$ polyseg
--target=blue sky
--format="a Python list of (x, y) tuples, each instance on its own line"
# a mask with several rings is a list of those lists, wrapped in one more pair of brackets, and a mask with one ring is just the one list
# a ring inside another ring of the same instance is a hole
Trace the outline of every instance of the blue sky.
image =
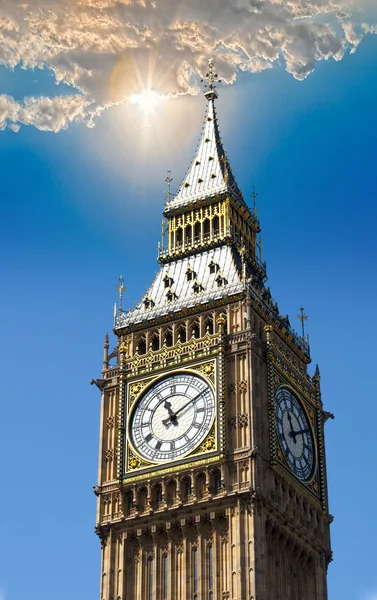
[[(98, 595), (100, 546), (92, 530), (95, 524), (95, 498), (90, 488), (96, 483), (100, 394), (88, 382), (100, 374), (104, 333), (111, 330), (118, 275), (123, 273), (127, 290), (125, 305), (131, 308), (141, 297), (154, 275), (167, 168), (172, 170), (173, 188), (180, 184), (195, 148), (203, 120), (205, 99), (190, 94), (161, 101), (147, 117), (140, 106), (121, 102), (96, 117), (94, 127), (86, 127), (87, 115), (64, 124), (57, 133), (40, 129), (45, 120), (44, 111), (28, 113), (29, 126), (22, 125), (17, 134), (7, 127), (0, 134), (0, 155), (2, 212), (0, 221), (1, 273), (0, 317), (2, 337), (1, 362), (3, 367), (2, 472), (2, 555), (0, 575), (0, 600), (90, 599)], [(341, 60), (318, 60), (313, 73), (300, 81), (286, 71), (287, 57), (258, 72), (237, 71), (236, 83), (222, 86), (217, 106), (221, 132), (236, 179), (246, 198), (256, 185), (271, 290), (282, 311), (299, 330), (298, 309), (302, 303), (307, 311), (313, 361), (309, 371), (319, 362), (325, 408), (337, 416), (326, 424), (330, 509), (335, 518), (332, 530), (334, 561), (329, 568), (329, 599), (334, 600), (376, 600), (377, 590), (374, 543), (377, 535), (375, 462), (376, 452), (375, 336), (377, 181), (376, 172), (377, 36), (366, 34), (353, 54), (351, 41)], [(24, 97), (47, 98), (72, 94), (72, 81), (55, 86), (56, 71), (23, 69), (18, 62), (12, 72), (5, 63), (0, 69), (0, 93), (21, 103)], [(95, 92), (80, 82), (80, 95), (92, 94), (98, 108), (104, 101), (98, 93), (101, 79), (98, 75)], [(369, 10), (368, 19), (355, 16), (355, 22), (377, 23), (376, 14)], [(225, 76), (231, 78), (233, 61), (221, 63)], [(62, 113), (54, 112), (53, 123), (62, 123)], [(290, 70), (298, 77), (297, 63)]]

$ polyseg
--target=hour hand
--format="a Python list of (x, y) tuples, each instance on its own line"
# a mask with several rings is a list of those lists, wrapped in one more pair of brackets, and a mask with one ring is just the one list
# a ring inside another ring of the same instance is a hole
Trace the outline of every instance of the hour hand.
[(176, 415), (172, 409), (171, 406), (172, 406), (170, 402), (166, 400), (164, 404), (164, 408), (167, 409), (169, 416), (168, 418), (163, 420), (162, 423), (166, 426), (171, 422), (176, 422)]
[(287, 411), (287, 415), (290, 426), (291, 432), (290, 430), (289, 435), (293, 440), (296, 445), (296, 436), (298, 432), (295, 432), (293, 426), (291, 416), (289, 410)]

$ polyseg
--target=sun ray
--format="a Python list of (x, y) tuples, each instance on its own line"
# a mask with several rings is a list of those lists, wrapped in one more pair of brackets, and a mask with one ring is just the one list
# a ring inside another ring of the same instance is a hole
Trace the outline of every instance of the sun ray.
[(137, 94), (133, 94), (130, 98), (130, 102), (135, 105), (139, 105), (146, 113), (150, 113), (154, 111), (155, 108), (161, 99), (157, 93), (150, 89), (146, 89)]

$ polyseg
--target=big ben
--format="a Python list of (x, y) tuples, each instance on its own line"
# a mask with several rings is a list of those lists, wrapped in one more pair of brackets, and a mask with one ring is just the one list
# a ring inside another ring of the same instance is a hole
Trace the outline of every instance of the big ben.
[(95, 381), (101, 392), (100, 438), (96, 529), (102, 548), (100, 600), (323, 600), (327, 598), (326, 575), (331, 556), (324, 437), (324, 423), (328, 415), (323, 409), (318, 366), (311, 377), (306, 369), (311, 360), (307, 339), (294, 332), (287, 317), (281, 315), (266, 283), (266, 265), (262, 258), (259, 221), (255, 208), (249, 208), (235, 180), (219, 132), (215, 103), (217, 95), (212, 61), (205, 93), (207, 106), (200, 140), (193, 160), (176, 195), (168, 195), (164, 208), (162, 241), (159, 247), (159, 272), (137, 306), (125, 313), (121, 306), (115, 316), (116, 345), (113, 350), (105, 337), (102, 378)]

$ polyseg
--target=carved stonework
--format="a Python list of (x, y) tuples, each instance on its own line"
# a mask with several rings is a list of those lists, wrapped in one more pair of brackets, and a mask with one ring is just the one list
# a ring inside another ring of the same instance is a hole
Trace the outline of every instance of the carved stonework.
[(245, 427), (247, 426), (249, 421), (248, 418), (248, 414), (244, 414), (246, 413), (239, 415), (238, 419), (238, 423), (239, 427)]
[(110, 525), (106, 525), (104, 526), (96, 526), (95, 528), (95, 532), (98, 536), (100, 540), (101, 548), (103, 549), (106, 547), (110, 530)]
[(112, 448), (110, 448), (105, 451), (105, 459), (107, 462), (112, 461), (116, 458), (117, 454), (117, 450)]
[(244, 381), (239, 381), (237, 385), (239, 393), (240, 392), (246, 392), (248, 388), (248, 384), (246, 380)]
[(229, 428), (234, 429), (238, 428), (237, 427), (237, 418), (238, 417), (232, 416), (228, 418), (228, 424)]

